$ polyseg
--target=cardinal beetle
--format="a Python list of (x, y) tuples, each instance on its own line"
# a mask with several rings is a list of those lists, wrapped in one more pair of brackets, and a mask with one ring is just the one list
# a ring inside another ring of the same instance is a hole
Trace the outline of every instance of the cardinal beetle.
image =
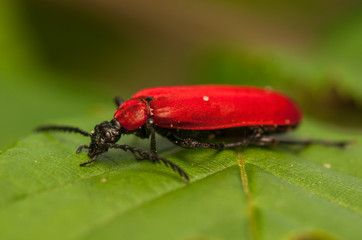
[[(187, 173), (179, 166), (157, 154), (155, 135), (156, 132), (178, 146), (185, 148), (199, 148), (224, 149), (247, 145), (264, 146), (271, 146), (279, 144), (298, 144), (307, 145), (313, 143), (342, 147), (348, 142), (333, 142), (313, 140), (284, 140), (278, 139), (273, 135), (283, 133), (295, 128), (300, 122), (303, 114), (293, 101), (281, 94), (269, 88), (262, 88), (220, 85), (202, 85), (196, 86), (161, 87), (145, 89), (138, 92), (127, 102), (118, 97), (115, 98), (115, 102), (118, 107), (111, 121), (104, 121), (95, 126), (94, 130), (90, 133), (75, 127), (50, 125), (39, 127), (38, 131), (58, 130), (78, 133), (91, 138), (90, 145), (81, 145), (75, 153), (80, 153), (84, 148), (88, 150), (89, 161), (79, 164), (83, 166), (95, 161), (98, 156), (112, 148), (120, 149), (132, 152), (136, 159), (145, 159), (154, 162), (161, 162), (170, 167), (186, 179), (189, 180)], [(134, 134), (141, 138), (150, 138), (150, 152), (127, 145), (120, 145), (115, 143), (125, 134)]]

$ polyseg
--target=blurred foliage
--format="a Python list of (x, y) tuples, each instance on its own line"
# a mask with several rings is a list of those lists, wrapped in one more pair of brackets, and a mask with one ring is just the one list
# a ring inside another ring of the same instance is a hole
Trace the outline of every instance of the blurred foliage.
[[(1, 118), (1, 125), (10, 127), (3, 128), (0, 147), (4, 148), (21, 136), (29, 133), (37, 125), (63, 116), (82, 115), (98, 104), (110, 104), (114, 94), (128, 98), (137, 90), (145, 87), (163, 85), (209, 83), (229, 83), (245, 85), (271, 86), (292, 95), (308, 114), (326, 121), (357, 127), (361, 126), (362, 84), (359, 80), (361, 73), (361, 24), (360, 5), (353, 1), (347, 2), (338, 10), (338, 0), (328, 4), (329, 11), (320, 11), (327, 3), (296, 2), (287, 4), (283, 1), (271, 4), (254, 4), (249, 2), (229, 1), (223, 7), (216, 1), (200, 1), (191, 13), (184, 11), (190, 18), (186, 28), (180, 28), (179, 32), (184, 34), (182, 38), (176, 36), (164, 21), (156, 20), (152, 14), (159, 14), (161, 20), (166, 16), (174, 26), (183, 26), (179, 18), (172, 19), (172, 15), (165, 11), (172, 8), (172, 4), (160, 1), (165, 4), (165, 9), (139, 5), (138, 12), (129, 1), (129, 12), (143, 15), (127, 16), (119, 6), (95, 1), (87, 7), (68, 1), (63, 2), (39, 0), (25, 1), (3, 0), (1, 4), (0, 25), (0, 61), (1, 107), (6, 114)], [(205, 14), (228, 14), (228, 10), (232, 18), (225, 18), (225, 25), (231, 25), (230, 29), (222, 24), (210, 28), (206, 24), (214, 19)], [(266, 21), (269, 17), (277, 27), (267, 31), (258, 21)], [(232, 22), (246, 22), (251, 26), (239, 33), (238, 26)], [(192, 18), (198, 8), (206, 19)], [(289, 27), (298, 24), (300, 33)], [(114, 8), (116, 12), (108, 11), (107, 7)], [(184, 2), (185, 6), (190, 6), (191, 2)], [(195, 21), (195, 25), (189, 25), (191, 21)], [(201, 27), (207, 27), (200, 33)], [(254, 39), (257, 44), (250, 44)]]
[[(32, 135), (32, 131), (36, 126), (47, 123), (71, 124), (90, 130), (97, 123), (111, 118), (114, 110), (113, 97), (119, 95), (126, 99), (139, 89), (152, 86), (220, 83), (244, 85), (268, 86), (286, 93), (299, 103), (309, 119), (319, 119), (320, 124), (309, 120), (296, 132), (297, 136), (331, 139), (354, 139), (361, 142), (362, 106), (362, 5), (360, 1), (261, 1), (175, 1), (157, 0), (91, 1), (87, 2), (66, 0), (1, 0), (0, 7), (0, 101), (1, 114), (0, 162), (1, 196), (0, 233), (1, 239), (10, 237), (47, 238), (57, 235), (63, 239), (69, 237), (76, 239), (118, 235), (143, 237), (149, 233), (149, 238), (186, 239), (237, 239), (241, 237), (259, 239), (300, 239), (308, 237), (314, 239), (355, 239), (360, 232), (361, 210), (360, 142), (344, 151), (316, 146), (297, 151), (280, 147), (273, 149), (250, 148), (244, 153), (253, 201), (251, 208), (241, 187), (240, 173), (235, 152), (193, 151), (181, 150), (160, 139), (161, 153), (182, 166), (191, 174), (193, 182), (188, 185), (167, 169), (157, 167), (145, 162), (136, 163), (127, 153), (110, 152), (103, 157), (101, 162), (80, 170), (76, 163), (87, 160), (86, 154), (72, 155), (75, 145), (84, 144), (84, 138), (75, 135), (51, 134)], [(121, 142), (147, 147), (147, 143), (129, 137)], [(247, 225), (253, 220), (261, 233), (250, 233)]]

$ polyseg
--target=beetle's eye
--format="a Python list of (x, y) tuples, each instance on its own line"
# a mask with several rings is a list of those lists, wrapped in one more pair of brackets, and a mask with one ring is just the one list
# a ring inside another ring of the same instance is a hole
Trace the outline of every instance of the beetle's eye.
[(111, 136), (110, 132), (106, 132), (105, 136), (107, 137), (105, 138), (111, 138)]

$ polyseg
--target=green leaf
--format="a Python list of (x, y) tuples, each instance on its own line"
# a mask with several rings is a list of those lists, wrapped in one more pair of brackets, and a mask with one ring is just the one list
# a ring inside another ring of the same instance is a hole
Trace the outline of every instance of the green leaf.
[[(344, 149), (313, 145), (305, 148), (281, 146), (273, 148), (246, 148), (240, 155), (234, 150), (217, 151), (213, 150), (185, 150), (174, 146), (162, 138), (157, 139), (160, 154), (179, 165), (191, 176), (191, 183), (187, 182), (169, 169), (146, 161), (137, 161), (128, 153), (114, 150), (105, 154), (94, 164), (81, 168), (77, 164), (89, 160), (85, 153), (75, 154), (76, 147), (90, 140), (79, 135), (60, 133), (46, 133), (34, 134), (20, 141), (11, 148), (0, 154), (0, 239), (112, 239), (116, 238), (131, 239), (297, 239), (308, 235), (312, 239), (359, 239), (362, 220), (362, 187), (361, 135), (308, 121), (296, 132), (294, 136), (358, 141)], [(131, 135), (121, 139), (122, 143), (147, 149), (148, 141), (139, 140)], [(89, 119), (77, 119), (63, 122), (89, 129), (92, 127)]]

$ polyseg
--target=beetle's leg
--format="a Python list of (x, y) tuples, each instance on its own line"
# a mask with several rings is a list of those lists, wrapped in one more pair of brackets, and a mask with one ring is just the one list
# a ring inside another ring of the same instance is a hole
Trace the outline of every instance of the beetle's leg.
[(252, 145), (263, 146), (274, 146), (280, 144), (301, 145), (305, 146), (313, 144), (328, 146), (338, 147), (342, 148), (351, 142), (345, 141), (339, 141), (333, 142), (333, 141), (306, 139), (305, 140), (301, 139), (278, 139), (274, 137), (270, 136), (264, 136), (262, 137), (253, 141), (249, 143)]
[(154, 125), (154, 122), (152, 118), (149, 118), (147, 121), (147, 126), (146, 126), (150, 131), (150, 152), (155, 155), (157, 155), (156, 140)]
[(121, 97), (117, 96), (114, 98), (114, 101), (117, 107), (118, 107), (124, 103), (125, 102)]
[(298, 140), (289, 139), (291, 140), (285, 139), (287, 140), (279, 140), (279, 143), (286, 144), (294, 144), (305, 145), (316, 144), (320, 145), (338, 147), (343, 148), (347, 145), (351, 143), (350, 141), (336, 141), (320, 140), (316, 139), (308, 140)]
[(225, 144), (225, 148), (226, 148), (245, 147), (253, 143), (257, 140), (261, 138), (263, 133), (263, 130), (259, 128), (255, 129), (254, 128), (253, 134), (249, 136), (245, 136), (240, 139), (241, 140), (237, 142), (233, 142)]
[(244, 139), (238, 142), (229, 143), (225, 144), (225, 147), (223, 148), (228, 148), (243, 147), (249, 145), (251, 141), (249, 140), (251, 139)]
[(84, 149), (83, 148), (87, 149), (90, 147), (87, 145), (81, 145), (81, 147), (80, 145), (76, 151), (77, 154), (82, 153), (80, 152)]
[(149, 161), (160, 163), (162, 162), (165, 166), (170, 167), (171, 167), (172, 170), (176, 171), (181, 175), (179, 176), (185, 177), (186, 180), (189, 181), (189, 178), (186, 172), (180, 167), (174, 163), (166, 159), (154, 154), (135, 147), (132, 147), (127, 145), (111, 144), (107, 144), (107, 148), (112, 148), (121, 149), (125, 151), (129, 151), (134, 154), (138, 154), (144, 159), (151, 160)]
[(258, 146), (275, 146), (279, 144), (302, 145), (306, 146), (312, 144), (317, 144), (327, 146), (341, 147), (342, 148), (346, 146), (350, 142), (346, 141), (335, 142), (320, 140), (305, 140), (283, 139), (278, 139), (274, 137), (268, 136), (246, 138), (241, 140), (241, 141), (223, 144), (223, 143), (218, 144), (208, 143), (203, 143), (189, 138), (183, 139), (179, 139), (168, 136), (168, 139), (175, 144), (182, 147), (187, 148), (201, 148), (218, 149), (222, 149), (240, 147), (249, 145)]
[(84, 166), (91, 163), (95, 161), (99, 155), (96, 155), (89, 160), (89, 161), (81, 163), (80, 166)]
[(156, 142), (155, 131), (153, 127), (151, 130), (151, 136), (150, 145), (150, 149), (151, 153), (156, 154), (157, 154)]

